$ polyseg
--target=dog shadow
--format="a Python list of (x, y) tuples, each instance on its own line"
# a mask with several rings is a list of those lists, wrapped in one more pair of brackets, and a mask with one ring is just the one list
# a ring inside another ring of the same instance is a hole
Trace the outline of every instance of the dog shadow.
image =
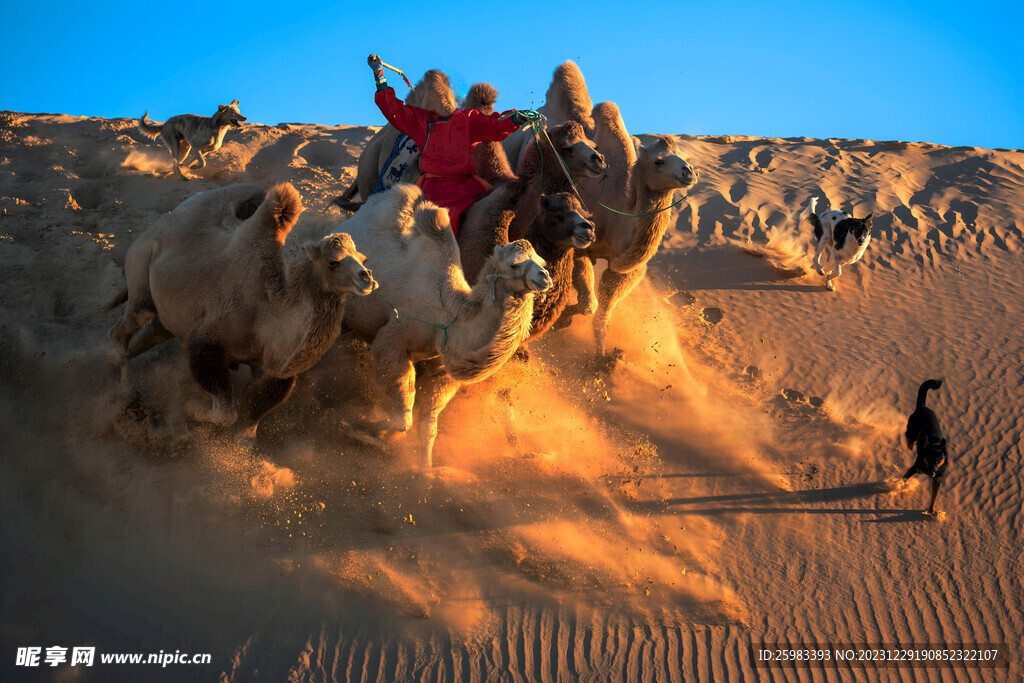
[(636, 501), (633, 506), (639, 510), (692, 515), (719, 516), (734, 514), (816, 514), (839, 515), (890, 515), (881, 519), (871, 520), (881, 522), (920, 521), (928, 518), (923, 512), (889, 508), (865, 507), (837, 507), (837, 503), (878, 496), (892, 491), (889, 482), (883, 480), (821, 489), (810, 489), (795, 491), (778, 490), (737, 493), (709, 496), (680, 497), (656, 500)]
[(876, 524), (885, 523), (916, 522), (930, 522), (934, 520), (924, 510), (905, 510), (884, 518), (868, 519), (863, 521), (866, 523)]
[(764, 290), (818, 293), (826, 290), (819, 279), (812, 283), (803, 271), (783, 270), (773, 265), (765, 258), (752, 254), (732, 245), (724, 245), (690, 250), (683, 254), (673, 253), (670, 264), (666, 260), (664, 269), (665, 275), (677, 289), (688, 291), (711, 290)]

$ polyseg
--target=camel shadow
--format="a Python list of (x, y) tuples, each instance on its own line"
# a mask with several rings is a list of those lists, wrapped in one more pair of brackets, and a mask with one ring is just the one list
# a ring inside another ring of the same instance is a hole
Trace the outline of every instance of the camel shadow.
[(919, 521), (924, 513), (890, 508), (861, 508), (833, 507), (836, 503), (870, 497), (889, 492), (889, 484), (883, 480), (837, 487), (796, 491), (777, 490), (705, 496), (681, 497), (657, 500), (637, 501), (632, 505), (639, 511), (712, 516), (732, 514), (817, 514), (840, 515), (894, 515), (887, 518), (873, 521), (897, 522), (902, 521)]
[[(781, 270), (762, 257), (750, 254), (735, 246), (726, 245), (722, 246), (694, 248), (684, 253), (672, 253), (671, 262), (665, 261), (664, 274), (676, 288), (686, 291), (711, 290), (764, 290), (821, 293), (827, 290), (819, 283), (798, 283), (794, 281), (798, 276), (792, 271)], [(654, 262), (658, 263), (657, 255)]]

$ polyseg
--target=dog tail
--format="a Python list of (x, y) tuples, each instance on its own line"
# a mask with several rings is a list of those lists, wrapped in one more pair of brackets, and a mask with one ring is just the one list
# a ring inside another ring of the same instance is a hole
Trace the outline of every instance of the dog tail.
[(128, 289), (124, 288), (109, 302), (103, 306), (103, 312), (108, 313), (114, 310), (128, 300)]
[(161, 130), (160, 126), (154, 124), (148, 120), (148, 110), (138, 121), (137, 126), (141, 133), (149, 138), (154, 139), (161, 134)]
[(936, 390), (940, 388), (942, 384), (942, 380), (932, 379), (927, 380), (920, 386), (917, 399), (917, 408), (925, 407), (926, 403), (927, 393), (930, 390)]
[(816, 209), (818, 200), (818, 197), (812, 197), (808, 204), (799, 216), (799, 224), (802, 226), (805, 222), (812, 226), (814, 232), (815, 240), (820, 240), (822, 234), (822, 230)]

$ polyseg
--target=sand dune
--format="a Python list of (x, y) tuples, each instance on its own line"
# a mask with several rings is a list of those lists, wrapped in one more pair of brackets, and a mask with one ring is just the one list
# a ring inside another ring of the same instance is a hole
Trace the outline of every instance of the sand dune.
[[(126, 121), (5, 112), (0, 115), (0, 421), (4, 653), (26, 645), (93, 645), (105, 652), (210, 651), (213, 665), (146, 671), (146, 680), (790, 680), (1017, 680), (1022, 674), (1021, 483), (1024, 380), (1019, 277), (1024, 209), (1024, 152), (854, 140), (677, 137), (702, 176), (665, 239), (648, 279), (622, 308), (609, 337), (625, 358), (610, 376), (594, 375), (587, 364), (592, 335), (585, 320), (535, 343), (530, 365), (510, 365), (494, 380), (464, 388), (442, 418), (435, 474), (418, 472), (400, 440), (382, 452), (350, 438), (341, 423), (373, 412), (374, 392), (364, 346), (346, 337), (299, 383), (290, 401), (266, 419), (254, 446), (184, 421), (180, 407), (191, 388), (176, 341), (132, 362), (127, 382), (109, 365), (106, 333), (115, 318), (99, 310), (121, 287), (123, 257), (134, 236), (193, 193), (235, 182), (294, 182), (307, 207), (286, 248), (334, 229), (344, 216), (321, 210), (349, 182), (372, 127), (250, 124), (235, 132), (189, 184), (171, 176), (167, 154)], [(812, 642), (1007, 643), (1009, 669), (952, 668), (756, 669), (751, 646)], [(900, 439), (920, 381), (941, 376), (946, 384), (930, 397), (952, 445), (952, 467), (939, 500), (943, 521), (925, 518), (926, 484), (895, 493), (889, 483), (913, 461)], [(810, 269), (810, 243), (794, 220), (811, 195), (824, 207), (874, 213), (875, 235), (863, 261), (846, 270), (833, 294)], [(97, 667), (68, 680), (138, 680), (138, 670)], [(26, 678), (5, 653), (3, 680)]]

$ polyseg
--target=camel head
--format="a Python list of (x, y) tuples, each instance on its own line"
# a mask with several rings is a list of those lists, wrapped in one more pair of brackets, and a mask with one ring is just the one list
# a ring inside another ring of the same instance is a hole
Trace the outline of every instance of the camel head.
[(548, 134), (556, 149), (565, 162), (572, 176), (577, 178), (590, 177), (598, 177), (607, 170), (607, 164), (603, 155), (596, 151), (596, 143), (587, 138), (583, 127), (575, 121), (568, 121), (551, 129)]
[(584, 249), (590, 246), (596, 239), (595, 226), (590, 219), (590, 215), (573, 194), (563, 192), (541, 197), (542, 215), (542, 227), (544, 235), (560, 248), (565, 249), (573, 248)]
[(378, 283), (373, 279), (371, 271), (364, 266), (367, 257), (358, 252), (350, 235), (346, 233), (335, 233), (327, 236), (318, 242), (308, 242), (304, 245), (306, 253), (312, 262), (316, 273), (324, 289), (337, 294), (354, 294), (360, 296), (369, 294), (378, 287)]
[(545, 268), (546, 263), (536, 252), (528, 240), (520, 239), (503, 246), (494, 247), (493, 260), (492, 283), (498, 279), (506, 280), (513, 290), (519, 292), (544, 292), (551, 288), (553, 283), (550, 275)]
[(649, 189), (665, 191), (677, 189), (690, 189), (696, 182), (699, 174), (682, 156), (681, 152), (675, 142), (668, 137), (658, 136), (650, 143), (640, 147), (637, 162)]
[(236, 127), (240, 127), (242, 122), (248, 119), (239, 112), (239, 102), (237, 99), (226, 105), (219, 105), (217, 114), (213, 117), (222, 125), (230, 125)]
[(435, 113), (443, 117), (451, 115), (457, 108), (457, 103), (454, 93), (451, 88), (448, 76), (439, 70), (433, 69), (427, 71), (406, 98), (406, 104), (419, 107)]

